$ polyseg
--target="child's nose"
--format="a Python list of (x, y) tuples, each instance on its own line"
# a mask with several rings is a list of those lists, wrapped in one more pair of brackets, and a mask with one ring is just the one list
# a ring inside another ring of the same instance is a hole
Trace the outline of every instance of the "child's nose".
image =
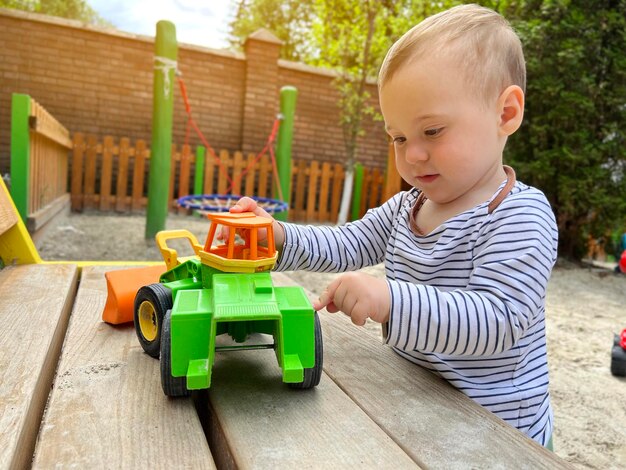
[(427, 151), (421, 146), (416, 144), (408, 145), (406, 149), (405, 158), (408, 163), (412, 164), (425, 161), (429, 158)]

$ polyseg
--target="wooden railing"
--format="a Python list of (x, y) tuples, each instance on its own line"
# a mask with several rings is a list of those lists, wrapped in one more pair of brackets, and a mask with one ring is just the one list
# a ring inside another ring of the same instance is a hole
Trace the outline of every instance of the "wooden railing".
[[(138, 140), (132, 144), (128, 138), (116, 139), (107, 135), (101, 142), (95, 136), (76, 133), (73, 138), (73, 152), (71, 174), (71, 191), (72, 211), (89, 210), (131, 212), (143, 210), (147, 203), (147, 173), (151, 154), (144, 140)], [(172, 209), (176, 209), (178, 198), (191, 194), (242, 194), (273, 198), (272, 187), (274, 182), (271, 162), (267, 154), (252, 166), (256, 156), (252, 154), (245, 156), (240, 152), (220, 151), (218, 161), (209, 155), (203, 158), (203, 147), (192, 152), (191, 147), (173, 145), (170, 184), (168, 188)], [(289, 219), (293, 221), (320, 222), (336, 222), (345, 174), (342, 164), (303, 160), (294, 160), (292, 167), (292, 189)], [(384, 202), (384, 176), (380, 170), (365, 168), (361, 205), (361, 216), (368, 209)], [(201, 159), (205, 161), (200, 165), (196, 164)]]
[(36, 231), (56, 214), (61, 209), (69, 204), (69, 195), (67, 190), (68, 172), (68, 152), (73, 146), (69, 132), (42, 106), (28, 95), (14, 94), (12, 98), (11, 147), (11, 194), (20, 215), (31, 231)]

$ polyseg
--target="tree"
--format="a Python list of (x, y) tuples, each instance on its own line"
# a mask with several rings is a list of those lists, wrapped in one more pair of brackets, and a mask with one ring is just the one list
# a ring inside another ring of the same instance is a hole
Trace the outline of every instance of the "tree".
[[(370, 96), (367, 89), (368, 80), (375, 80), (378, 69), (386, 52), (395, 39), (432, 9), (445, 7), (445, 2), (432, 3), (415, 0), (313, 0), (309, 2), (299, 2), (292, 0), (241, 0), (239, 13), (231, 25), (231, 33), (242, 42), (248, 34), (260, 27), (272, 29), (285, 43), (285, 48), (289, 50), (283, 57), (299, 59), (311, 65), (334, 69), (338, 75), (335, 85), (339, 93), (340, 122), (346, 153), (346, 176), (338, 224), (346, 222), (352, 191), (353, 169), (358, 153), (358, 137), (363, 133), (362, 126), (364, 117), (376, 113), (367, 103)], [(286, 9), (295, 20), (281, 20)]]
[(112, 26), (105, 20), (92, 8), (87, 4), (85, 0), (0, 0), (0, 7), (45, 14), (70, 19), (79, 20), (89, 24), (104, 26)]
[(239, 0), (235, 17), (230, 24), (230, 44), (236, 48), (241, 49), (246, 38), (260, 28), (266, 28), (278, 37), (283, 43), (281, 50), (281, 58), (293, 61), (304, 61), (308, 54), (307, 50), (310, 44), (308, 40), (312, 10), (309, 2), (302, 2), (298, 0)]
[(543, 190), (553, 206), (560, 232), (560, 254), (578, 260), (584, 252), (585, 235), (604, 236), (607, 230), (622, 228), (626, 218), (626, 50), (626, 0), (583, 1), (579, 0), (536, 0), (525, 2), (519, 11), (522, 18), (513, 21), (524, 43), (528, 77), (526, 117), (518, 135), (512, 137), (507, 148), (507, 157), (517, 170), (522, 180)]

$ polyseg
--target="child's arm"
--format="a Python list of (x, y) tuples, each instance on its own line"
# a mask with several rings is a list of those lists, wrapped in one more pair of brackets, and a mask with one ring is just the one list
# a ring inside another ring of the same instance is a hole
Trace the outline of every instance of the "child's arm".
[(544, 320), (545, 297), (548, 279), (556, 258), (557, 242), (557, 229), (551, 209), (546, 203), (543, 210), (526, 206), (523, 210), (505, 210), (511, 201), (505, 200), (498, 210), (501, 216), (490, 222), (478, 238), (472, 250), (472, 268), (465, 289), (444, 290), (435, 286), (397, 280), (389, 280), (391, 299), (387, 343), (402, 350), (458, 356), (488, 356), (512, 349), (529, 328)]

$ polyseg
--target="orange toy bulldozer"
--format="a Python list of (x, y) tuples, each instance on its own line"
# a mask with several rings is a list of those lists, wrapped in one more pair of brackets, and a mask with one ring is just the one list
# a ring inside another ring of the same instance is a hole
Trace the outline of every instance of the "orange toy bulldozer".
[(107, 284), (107, 298), (104, 310), (102, 316), (102, 321), (112, 324), (121, 324), (133, 321), (134, 309), (134, 300), (138, 290), (145, 285), (159, 282), (160, 275), (166, 271), (166, 266), (163, 264), (135, 268), (115, 270), (106, 272), (105, 276)]

